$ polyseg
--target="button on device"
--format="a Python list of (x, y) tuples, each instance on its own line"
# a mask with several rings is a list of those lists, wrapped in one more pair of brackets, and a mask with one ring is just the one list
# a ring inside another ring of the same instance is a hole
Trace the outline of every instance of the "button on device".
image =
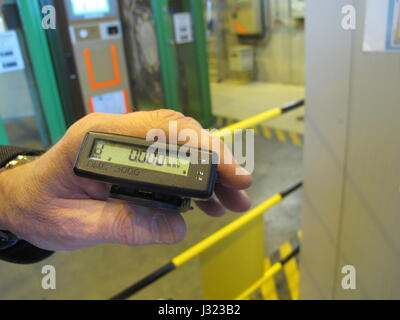
[(204, 171), (198, 171), (197, 174), (197, 180), (200, 182), (202, 182), (204, 178)]

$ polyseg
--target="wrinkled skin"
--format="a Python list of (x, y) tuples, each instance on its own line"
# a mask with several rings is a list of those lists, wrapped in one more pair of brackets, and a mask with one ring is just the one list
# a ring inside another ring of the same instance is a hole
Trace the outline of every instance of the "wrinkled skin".
[[(180, 241), (185, 237), (186, 226), (182, 216), (178, 213), (146, 208), (122, 201), (108, 199), (109, 186), (103, 183), (78, 177), (73, 172), (72, 168), (83, 137), (89, 131), (96, 131), (144, 137), (150, 129), (161, 128), (168, 134), (168, 121), (177, 121), (179, 130), (191, 128), (208, 139), (217, 139), (202, 129), (198, 122), (179, 113), (167, 109), (149, 112), (138, 112), (125, 115), (91, 114), (75, 123), (58, 143), (38, 159), (18, 167), (0, 172), (0, 229), (8, 230), (40, 248), (51, 250), (72, 250), (104, 243), (116, 243), (129, 245), (172, 244)], [(197, 202), (200, 209), (210, 216), (218, 217), (223, 215), (227, 209), (238, 212), (247, 211), (251, 205), (249, 199), (243, 190), (251, 185), (253, 177), (242, 170), (241, 175), (237, 175), (237, 170), (241, 170), (239, 165), (232, 159), (233, 164), (218, 164), (219, 180), (216, 186), (215, 195), (209, 201)], [(222, 163), (233, 156), (228, 149), (222, 144), (218, 151)]]

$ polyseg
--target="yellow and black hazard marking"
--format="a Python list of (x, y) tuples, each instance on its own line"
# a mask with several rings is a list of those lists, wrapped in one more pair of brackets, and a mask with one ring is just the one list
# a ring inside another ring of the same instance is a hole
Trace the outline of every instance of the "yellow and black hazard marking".
[[(195, 258), (236, 231), (262, 215), (272, 207), (279, 203), (288, 196), (299, 189), (303, 186), (303, 182), (301, 181), (274, 195), (261, 204), (252, 209), (237, 219), (176, 256), (169, 262), (132, 285), (110, 298), (112, 300), (118, 300), (127, 299), (134, 294), (153, 283), (167, 274), (179, 268)], [(271, 278), (287, 264), (291, 260), (298, 255), (299, 249), (299, 245), (291, 252), (283, 257), (270, 268), (266, 271), (265, 275), (249, 288), (248, 288), (236, 299), (247, 299), (263, 285), (267, 280)]]
[(271, 300), (299, 300), (299, 289), (300, 273), (298, 263), (298, 255), (300, 251), (300, 241), (301, 235), (299, 231), (296, 238), (286, 242), (270, 257), (266, 258), (264, 264), (265, 272), (262, 278), (248, 288), (240, 295), (235, 299), (238, 300), (258, 299)]
[(291, 240), (286, 242), (280, 246), (279, 250), (274, 253), (271, 257), (265, 259), (265, 268), (266, 272), (271, 269), (274, 265), (281, 264), (282, 266), (280, 270), (275, 273), (275, 275), (264, 282), (259, 291), (263, 299), (268, 300), (299, 300), (299, 289), (300, 275), (298, 254), (300, 246), (300, 232), (296, 237)]
[[(290, 143), (297, 146), (303, 146), (303, 134), (298, 133), (293, 131), (289, 131), (278, 128), (274, 128), (260, 125), (253, 127), (256, 136), (261, 136), (267, 139), (279, 141), (285, 143)], [(214, 116), (214, 122), (217, 129), (226, 127), (239, 122), (241, 120), (231, 119), (226, 117), (218, 116)]]

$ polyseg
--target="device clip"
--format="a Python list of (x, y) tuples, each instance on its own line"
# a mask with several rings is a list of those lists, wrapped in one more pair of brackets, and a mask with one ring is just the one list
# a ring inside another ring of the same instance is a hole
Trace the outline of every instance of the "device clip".
[(148, 207), (178, 212), (182, 213), (192, 209), (191, 204), (191, 199), (178, 197), (176, 196), (153, 192), (149, 192), (132, 188), (115, 185), (112, 186), (110, 193), (110, 197), (118, 199), (132, 202), (138, 205)]

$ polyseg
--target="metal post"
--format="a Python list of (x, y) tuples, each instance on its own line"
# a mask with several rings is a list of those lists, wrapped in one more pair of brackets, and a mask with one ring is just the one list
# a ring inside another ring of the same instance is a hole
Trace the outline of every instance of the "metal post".
[(203, 126), (207, 127), (211, 127), (213, 124), (212, 109), (210, 93), (209, 79), (208, 62), (207, 51), (204, 9), (204, 4), (202, 0), (191, 0), (191, 5), (193, 21), (196, 54), (197, 62), (195, 66), (198, 76), (202, 110), (201, 111), (201, 117), (200, 121)]
[(182, 111), (182, 106), (179, 95), (178, 78), (178, 71), (177, 60), (174, 45), (174, 39), (169, 11), (168, 0), (152, 0), (151, 3), (154, 17), (158, 47), (162, 78), (165, 100), (165, 107), (177, 111)]

